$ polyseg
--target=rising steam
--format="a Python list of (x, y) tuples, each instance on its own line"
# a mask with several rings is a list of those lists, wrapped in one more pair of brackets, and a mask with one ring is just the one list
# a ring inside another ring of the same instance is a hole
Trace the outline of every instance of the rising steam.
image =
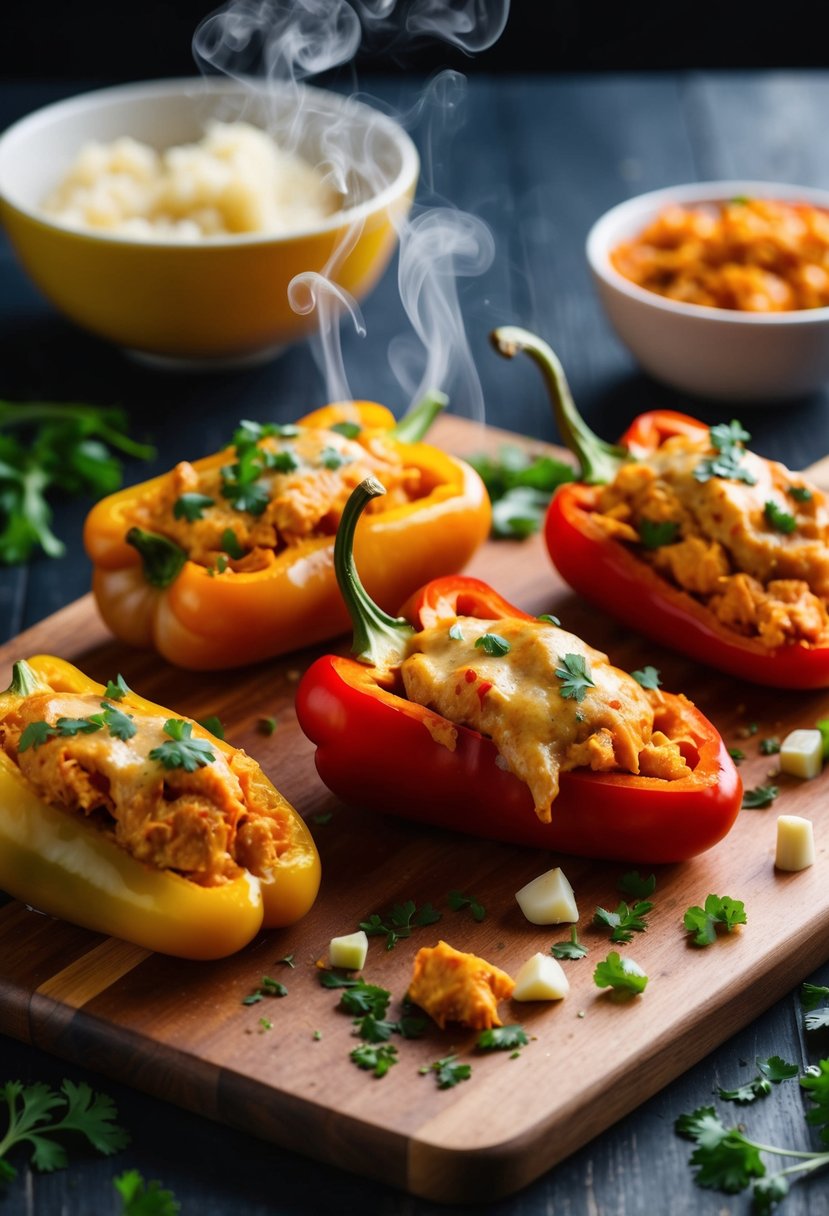
[[(426, 39), (440, 39), (472, 55), (492, 45), (503, 32), (511, 0), (232, 0), (203, 20), (192, 39), (195, 60), (204, 69), (229, 75), (261, 89), (261, 82), (301, 98), (303, 119), (277, 133), (281, 143), (295, 146), (303, 141), (302, 129), (314, 107), (313, 93), (299, 88), (301, 82), (352, 61), (362, 44), (384, 42), (397, 53)], [(418, 207), (399, 227), (399, 292), (413, 331), (392, 341), (388, 353), (393, 372), (412, 402), (432, 388), (447, 391), (471, 416), (483, 419), (483, 395), (466, 336), (458, 294), (458, 277), (480, 275), (492, 264), (494, 241), (484, 222), (445, 204), (429, 208)], [(359, 235), (359, 224), (354, 224), (322, 273), (309, 271), (294, 278), (288, 295), (295, 312), (316, 312), (320, 335), (313, 352), (324, 376), (329, 401), (351, 398), (342, 355), (338, 321), (347, 312), (359, 335), (366, 334), (358, 304), (337, 283), (337, 270)], [(395, 170), (376, 157), (370, 128), (357, 147), (353, 134), (318, 122), (317, 161), (334, 187), (349, 195), (356, 179), (373, 195), (392, 182)], [(441, 121), (457, 110), (466, 81), (457, 72), (445, 72), (432, 82), (404, 125), (426, 124), (423, 167), (430, 189), (434, 188), (433, 158)]]

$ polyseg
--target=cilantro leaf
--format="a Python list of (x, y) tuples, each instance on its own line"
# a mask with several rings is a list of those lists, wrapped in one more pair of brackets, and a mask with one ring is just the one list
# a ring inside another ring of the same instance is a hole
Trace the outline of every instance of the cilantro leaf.
[(772, 784), (764, 786), (760, 786), (744, 791), (742, 803), (742, 809), (763, 809), (771, 806), (779, 793), (779, 788)]
[(470, 1079), (472, 1070), (470, 1064), (457, 1064), (457, 1054), (450, 1054), (420, 1069), (421, 1074), (426, 1075), (433, 1071), (436, 1075), (437, 1085), (439, 1089), (451, 1088), (461, 1082)]
[(232, 528), (225, 528), (222, 534), (220, 542), (221, 549), (233, 560), (238, 560), (244, 557), (245, 551), (239, 541), (235, 532)]
[(647, 926), (644, 917), (653, 909), (653, 904), (645, 899), (629, 906), (625, 901), (620, 901), (614, 913), (601, 907), (597, 908), (594, 917), (594, 923), (612, 929), (610, 942), (626, 944), (633, 940), (633, 932), (646, 932)]
[(563, 699), (573, 699), (580, 703), (584, 698), (589, 687), (596, 687), (585, 656), (573, 653), (569, 653), (559, 660), (561, 665), (555, 669), (555, 674), (562, 682), (560, 694)]
[(788, 493), (796, 502), (803, 503), (811, 501), (813, 497), (813, 492), (808, 486), (800, 486), (790, 485), (788, 488)]
[(199, 720), (199, 724), (206, 730), (220, 740), (225, 740), (225, 733), (223, 724), (217, 715), (211, 715), (206, 718)]
[(351, 458), (345, 455), (332, 446), (326, 446), (319, 454), (319, 462), (321, 466), (330, 470), (335, 470), (346, 464), (351, 462)]
[(594, 983), (601, 988), (610, 988), (617, 992), (628, 994), (638, 994), (643, 992), (648, 982), (648, 977), (639, 965), (630, 959), (623, 958), (616, 952), (610, 952), (605, 960), (597, 964), (594, 973)]
[(102, 715), (95, 715), (90, 717), (82, 718), (59, 717), (55, 723), (56, 735), (67, 737), (72, 737), (78, 734), (89, 734), (97, 732), (103, 728)]
[(644, 518), (639, 521), (638, 530), (640, 541), (645, 548), (652, 550), (673, 543), (676, 539), (680, 524), (672, 521), (655, 521)]
[(162, 1189), (161, 1183), (155, 1180), (146, 1182), (138, 1170), (133, 1169), (125, 1172), (113, 1179), (113, 1184), (123, 1202), (120, 1216), (174, 1216), (182, 1210), (172, 1191)]
[(779, 1056), (775, 1055), (763, 1060), (758, 1061), (758, 1068), (762, 1075), (774, 1084), (778, 1084), (782, 1081), (797, 1076), (799, 1069), (796, 1064), (789, 1064)]
[(745, 752), (736, 747), (731, 747), (727, 749), (729, 755), (736, 765), (745, 759)]
[(347, 421), (342, 421), (332, 425), (328, 429), (350, 440), (356, 439), (361, 433), (362, 429), (360, 425), (356, 423)]
[(769, 1081), (762, 1077), (755, 1077), (750, 1081), (730, 1091), (719, 1086), (717, 1091), (720, 1098), (726, 1101), (732, 1101), (739, 1104), (750, 1104), (760, 1097), (767, 1096), (771, 1091), (772, 1087)]
[(797, 528), (797, 518), (781, 508), (772, 500), (767, 500), (764, 505), (764, 516), (775, 530), (785, 534), (792, 534)]
[(760, 754), (765, 755), (773, 755), (780, 753), (781, 744), (779, 738), (775, 737), (768, 737), (760, 740), (759, 745)]
[(727, 424), (723, 423), (711, 427), (709, 432), (711, 444), (718, 450), (725, 451), (736, 445), (744, 444), (750, 441), (751, 436), (737, 419), (733, 419)]
[(222, 495), (229, 500), (236, 510), (257, 516), (263, 514), (270, 500), (269, 489), (258, 482), (248, 482), (225, 480), (222, 486)]
[(703, 483), (713, 477), (738, 480), (750, 485), (756, 484), (756, 477), (740, 465), (744, 451), (742, 445), (749, 440), (750, 436), (735, 419), (729, 424), (722, 424), (710, 428), (709, 435), (712, 446), (718, 454), (716, 456), (703, 459), (694, 471), (695, 479)]
[(483, 650), (487, 655), (495, 657), (501, 657), (510, 652), (511, 645), (507, 640), (500, 635), (491, 633), (485, 633), (475, 640), (475, 648)]
[(800, 1081), (800, 1085), (807, 1093), (814, 1106), (808, 1111), (805, 1117), (808, 1124), (820, 1128), (819, 1138), (825, 1144), (829, 1145), (829, 1059), (820, 1059), (816, 1065), (810, 1067)]
[(550, 947), (551, 954), (557, 959), (577, 960), (586, 956), (589, 949), (578, 940), (577, 928), (574, 924), (570, 930), (570, 940), (556, 943)]
[(8, 1108), (8, 1126), (0, 1141), (0, 1177), (12, 1178), (17, 1172), (5, 1158), (11, 1148), (27, 1141), (32, 1149), (32, 1163), (38, 1170), (49, 1171), (66, 1166), (67, 1157), (65, 1149), (52, 1138), (58, 1133), (73, 1132), (82, 1134), (94, 1148), (105, 1154), (113, 1153), (124, 1147), (129, 1139), (125, 1131), (114, 1122), (117, 1114), (114, 1104), (107, 1095), (95, 1093), (84, 1082), (77, 1085), (65, 1078), (58, 1093), (42, 1082), (25, 1087), (18, 1081), (11, 1081), (0, 1087), (0, 1099)]
[(215, 761), (215, 756), (209, 743), (205, 740), (192, 738), (192, 724), (183, 720), (169, 719), (164, 723), (164, 730), (170, 739), (150, 751), (149, 758), (158, 761), (166, 769), (182, 768), (187, 772), (193, 772), (197, 769)]
[(745, 924), (747, 920), (742, 901), (732, 899), (726, 896), (722, 897), (710, 893), (706, 898), (704, 907), (694, 906), (688, 908), (684, 915), (684, 927), (692, 936), (692, 943), (702, 948), (711, 944), (716, 940), (718, 926), (731, 933), (736, 925)]
[(626, 873), (618, 880), (617, 887), (620, 892), (638, 899), (646, 899), (654, 893), (656, 886), (656, 876), (652, 873), (646, 878), (641, 877), (637, 869)]
[(137, 731), (132, 715), (127, 714), (115, 706), (103, 700), (101, 706), (103, 712), (100, 716), (112, 737), (125, 741), (133, 737)]
[(467, 896), (456, 890), (451, 890), (447, 897), (447, 902), (452, 910), (459, 910), (468, 908), (474, 920), (480, 923), (485, 919), (486, 911), (482, 904), (472, 896)]
[(399, 1062), (397, 1058), (397, 1049), (394, 1045), (387, 1043), (376, 1044), (362, 1043), (351, 1051), (350, 1058), (356, 1066), (364, 1070), (371, 1071), (376, 1078), (381, 1078), (385, 1076), (391, 1067)]
[(177, 519), (184, 519), (190, 522), (194, 522), (202, 519), (205, 509), (215, 504), (215, 500), (209, 496), (198, 492), (189, 492), (181, 495), (173, 505), (173, 516)]
[(453, 640), (463, 640), (463, 635), (462, 628), (458, 622), (455, 622), (449, 629), (449, 637)]
[(104, 691), (104, 698), (110, 701), (120, 701), (131, 691), (129, 687), (121, 674), (118, 674), (115, 681), (108, 681)]
[(22, 753), (31, 747), (36, 749), (58, 733), (55, 727), (44, 721), (35, 721), (26, 726), (21, 734), (18, 745), (18, 752)]
[(384, 922), (378, 914), (372, 914), (368, 920), (359, 923), (359, 927), (369, 936), (386, 935), (386, 949), (391, 950), (399, 940), (411, 936), (412, 927), (421, 927), (438, 922), (442, 916), (429, 902), (417, 910), (414, 901), (409, 900), (403, 904), (394, 906), (387, 917), (388, 923)]
[(257, 728), (262, 735), (271, 736), (275, 732), (277, 725), (277, 719), (272, 716), (261, 717), (258, 721)]
[(508, 490), (492, 504), (492, 534), (495, 539), (514, 539), (523, 540), (539, 531), (543, 523), (551, 497), (549, 493), (526, 486), (520, 486)]
[(370, 1015), (377, 1019), (384, 1019), (391, 997), (391, 992), (379, 986), (360, 980), (353, 984), (345, 987), (340, 1000), (339, 1007), (344, 1011), (355, 1016), (361, 1016)]
[(643, 688), (651, 690), (656, 690), (661, 686), (661, 682), (659, 670), (650, 665), (646, 665), (643, 669), (631, 672), (632, 678), (636, 680)]
[(523, 1027), (517, 1023), (483, 1030), (479, 1036), (476, 1046), (479, 1050), (489, 1051), (498, 1050), (510, 1050), (529, 1044), (529, 1039)]
[(573, 468), (546, 455), (534, 457), (516, 445), (503, 445), (497, 456), (475, 455), (467, 458), (483, 480), (493, 506), (492, 517), (492, 535), (500, 539), (508, 538), (523, 539), (538, 531), (542, 523), (553, 492), (559, 485), (574, 480)]

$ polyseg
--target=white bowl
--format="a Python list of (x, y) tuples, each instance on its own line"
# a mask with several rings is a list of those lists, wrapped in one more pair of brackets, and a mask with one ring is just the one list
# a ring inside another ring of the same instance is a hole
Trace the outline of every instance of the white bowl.
[[(125, 348), (159, 358), (219, 364), (265, 356), (317, 327), (316, 315), (296, 313), (289, 302), (288, 287), (296, 274), (327, 272), (350, 294), (359, 299), (374, 286), (393, 254), (399, 228), (411, 204), (419, 169), (418, 153), (404, 129), (374, 108), (338, 94), (302, 85), (292, 87), (195, 77), (118, 86), (79, 96), (41, 109), (10, 127), (0, 139), (0, 213), (20, 261), (43, 293), (74, 322)], [(212, 118), (244, 120), (263, 127), (310, 162), (331, 168), (339, 157), (345, 177), (344, 208), (302, 231), (284, 234), (252, 233), (185, 242), (145, 239), (68, 226), (42, 211), (41, 203), (68, 170), (81, 146), (91, 141), (109, 142), (125, 134), (159, 149), (198, 140)]]
[(752, 181), (717, 181), (665, 188), (627, 200), (604, 214), (591, 228), (586, 243), (587, 258), (598, 293), (615, 332), (649, 374), (678, 390), (698, 396), (760, 404), (811, 393), (829, 381), (829, 307), (765, 314), (742, 312), (677, 302), (640, 287), (624, 277), (611, 264), (610, 253), (617, 245), (638, 235), (667, 205), (718, 202), (739, 196), (800, 201), (829, 209), (829, 191), (793, 185)]

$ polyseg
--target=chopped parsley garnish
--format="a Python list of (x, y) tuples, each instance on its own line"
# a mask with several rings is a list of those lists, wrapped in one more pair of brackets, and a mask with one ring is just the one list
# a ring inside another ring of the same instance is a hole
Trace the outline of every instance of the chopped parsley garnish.
[(685, 929), (690, 933), (693, 944), (699, 947), (706, 947), (712, 944), (716, 939), (718, 927), (729, 933), (738, 925), (748, 923), (743, 902), (725, 896), (721, 897), (715, 894), (709, 894), (705, 900), (704, 907), (694, 906), (687, 908), (683, 920)]
[(829, 1027), (829, 987), (804, 983), (801, 990), (801, 1003), (804, 1010), (804, 1024), (807, 1031), (813, 1031)]
[(633, 940), (633, 932), (646, 932), (647, 924), (644, 918), (652, 909), (654, 905), (649, 901), (643, 900), (630, 905), (623, 901), (619, 903), (615, 911), (611, 912), (601, 907), (597, 908), (594, 917), (594, 923), (607, 927), (611, 929), (611, 942), (625, 944)]
[(742, 804), (742, 808), (747, 809), (763, 809), (771, 806), (779, 793), (779, 788), (774, 785), (765, 785), (756, 787), (745, 791), (743, 797)]
[(436, 923), (441, 919), (441, 915), (429, 902), (417, 910), (415, 902), (410, 900), (393, 907), (387, 918), (388, 923), (384, 922), (378, 914), (373, 914), (366, 922), (360, 922), (359, 927), (368, 935), (386, 935), (386, 949), (391, 950), (399, 940), (410, 937), (412, 929)]
[(480, 1034), (476, 1044), (478, 1050), (490, 1051), (511, 1050), (529, 1044), (529, 1039), (523, 1027), (519, 1024), (510, 1024), (483, 1030)]
[(321, 466), (331, 470), (335, 470), (346, 464), (351, 462), (351, 458), (338, 451), (335, 447), (328, 446), (323, 448), (319, 455), (319, 462)]
[(631, 672), (632, 678), (638, 682), (643, 689), (656, 690), (661, 686), (660, 671), (649, 664), (642, 669)]
[(263, 976), (261, 982), (260, 986), (242, 1000), (242, 1004), (248, 1006), (258, 1003), (267, 997), (272, 997), (279, 998), (287, 996), (288, 990), (282, 983), (268, 976)]
[(732, 420), (731, 424), (721, 424), (710, 428), (709, 434), (711, 445), (715, 448), (717, 456), (704, 458), (694, 471), (695, 479), (703, 483), (713, 477), (737, 480), (749, 485), (756, 485), (756, 477), (740, 465), (744, 452), (743, 444), (749, 440), (750, 436), (737, 420)]
[(447, 902), (452, 910), (460, 910), (468, 908), (473, 918), (476, 922), (481, 922), (485, 919), (486, 911), (483, 905), (476, 899), (472, 896), (467, 896), (457, 890), (451, 890), (447, 897)]
[(101, 717), (111, 736), (126, 741), (134, 736), (137, 730), (132, 717), (116, 707), (106, 702), (101, 702), (103, 713), (94, 717)]
[(656, 521), (644, 518), (639, 522), (638, 529), (639, 537), (643, 546), (648, 549), (655, 549), (673, 543), (676, 539), (679, 528), (678, 522), (670, 521)]
[(511, 644), (504, 638), (500, 635), (491, 633), (485, 633), (475, 640), (475, 648), (483, 650), (488, 655), (495, 657), (501, 657), (507, 654), (511, 649)]
[(113, 1184), (123, 1203), (120, 1216), (176, 1216), (181, 1210), (181, 1206), (172, 1191), (163, 1188), (158, 1180), (146, 1181), (138, 1170), (133, 1169), (124, 1172), (113, 1179)]
[(230, 528), (226, 528), (222, 534), (220, 544), (222, 549), (231, 559), (238, 560), (245, 556), (245, 551), (240, 543), (234, 530)]
[(597, 964), (594, 974), (594, 983), (601, 988), (610, 988), (617, 992), (625, 994), (638, 994), (643, 992), (648, 982), (648, 977), (639, 965), (631, 959), (623, 958), (616, 952), (610, 952), (605, 960)]
[(656, 888), (656, 876), (652, 873), (646, 878), (642, 877), (637, 870), (629, 871), (622, 875), (617, 884), (617, 888), (622, 894), (626, 894), (636, 899), (647, 899), (653, 894)]
[(104, 691), (104, 697), (108, 700), (120, 701), (126, 695), (131, 691), (129, 687), (121, 674), (118, 674), (115, 681), (108, 681)]
[(728, 754), (737, 766), (741, 761), (745, 759), (745, 752), (736, 747), (728, 747)]
[(199, 719), (199, 724), (206, 730), (221, 740), (225, 740), (225, 733), (223, 724), (217, 715), (211, 715), (204, 719)]
[(456, 622), (448, 629), (449, 637), (453, 640), (463, 640), (463, 635), (462, 628), (458, 622)]
[(797, 1076), (799, 1069), (796, 1064), (789, 1064), (777, 1055), (757, 1062), (759, 1075), (731, 1090), (718, 1087), (717, 1093), (723, 1101), (731, 1101), (741, 1104), (751, 1103), (762, 1097), (768, 1096), (772, 1091), (772, 1086)]
[(209, 496), (198, 492), (189, 492), (181, 495), (175, 502), (173, 506), (173, 516), (177, 519), (184, 519), (191, 522), (201, 520), (205, 509), (214, 505), (215, 500)]
[(782, 509), (772, 500), (767, 500), (764, 505), (764, 511), (765, 517), (775, 530), (785, 534), (791, 534), (796, 530), (797, 524), (796, 517)]
[(808, 486), (798, 486), (790, 485), (788, 488), (788, 493), (796, 502), (803, 503), (811, 501), (813, 497), (813, 492)]
[(263, 424), (248, 420), (242, 420), (233, 435), (233, 444), (238, 449), (256, 446), (260, 440), (268, 437), (295, 438), (301, 433), (301, 428), (296, 424), (283, 424), (269, 423)]
[(228, 499), (236, 510), (254, 515), (262, 515), (269, 503), (269, 490), (254, 480), (236, 480), (228, 479), (223, 482), (222, 491), (223, 496)]
[(759, 750), (762, 755), (771, 755), (778, 754), (781, 748), (781, 744), (779, 738), (775, 737), (768, 737), (760, 740), (759, 745)]
[(358, 980), (353, 983), (345, 986), (338, 1006), (348, 1013), (358, 1017), (369, 1015), (379, 1020), (384, 1018), (391, 998), (391, 992), (381, 987), (362, 980)]
[(79, 734), (89, 734), (97, 732), (103, 728), (103, 722), (99, 714), (93, 717), (77, 718), (61, 717), (57, 719), (53, 733), (58, 736), (73, 737)]
[(371, 1071), (376, 1078), (381, 1078), (385, 1076), (391, 1067), (399, 1062), (397, 1058), (397, 1049), (394, 1045), (387, 1043), (374, 1044), (370, 1043), (362, 1043), (350, 1052), (350, 1058), (357, 1067), (367, 1071)]
[(523, 539), (538, 531), (542, 523), (553, 492), (558, 486), (575, 478), (572, 467), (546, 455), (534, 457), (516, 445), (503, 445), (496, 457), (484, 454), (467, 458), (483, 480), (493, 505), (492, 520), (492, 535), (497, 538)]
[(561, 665), (555, 669), (555, 674), (562, 682), (560, 690), (561, 697), (565, 699), (573, 699), (580, 703), (584, 698), (588, 688), (595, 686), (586, 658), (579, 654), (569, 653), (559, 660)]
[(277, 727), (277, 719), (272, 716), (268, 716), (259, 718), (257, 726), (259, 733), (268, 736), (272, 736)]
[(350, 440), (356, 439), (361, 433), (362, 429), (360, 425), (356, 423), (347, 421), (342, 421), (332, 425), (328, 429)]
[(7, 1112), (8, 1124), (0, 1142), (0, 1183), (15, 1178), (18, 1170), (6, 1159), (9, 1151), (17, 1145), (28, 1143), (31, 1149), (31, 1163), (38, 1171), (47, 1172), (62, 1168), (67, 1164), (66, 1150), (52, 1138), (57, 1134), (72, 1133), (84, 1135), (92, 1147), (107, 1156), (125, 1147), (130, 1136), (114, 1121), (118, 1114), (110, 1096), (95, 1092), (85, 1083), (76, 1084), (64, 1078), (59, 1093), (40, 1081), (25, 1087), (20, 1081), (9, 1081), (0, 1087), (0, 1100)]
[(103, 712), (79, 718), (59, 717), (53, 727), (45, 721), (31, 722), (21, 734), (17, 750), (22, 753), (32, 747), (36, 749), (49, 739), (57, 737), (73, 737), (79, 734), (92, 734), (106, 727), (111, 736), (126, 741), (137, 733), (132, 717), (104, 700), (100, 704)]
[(208, 741), (192, 738), (192, 724), (183, 720), (169, 719), (164, 723), (164, 731), (170, 739), (150, 751), (149, 758), (158, 761), (166, 769), (182, 768), (185, 772), (193, 772), (197, 769), (215, 761), (215, 756)]
[(262, 452), (263, 457), (264, 467), (269, 470), (283, 473), (287, 473), (295, 471), (299, 468), (299, 461), (295, 453), (290, 449), (286, 448), (278, 452)]
[(31, 748), (37, 749), (49, 739), (56, 736), (57, 730), (45, 721), (37, 721), (28, 724), (21, 734), (18, 745), (18, 752), (21, 753)]
[(550, 947), (550, 952), (556, 959), (575, 960), (585, 957), (588, 952), (588, 948), (578, 940), (577, 927), (573, 925), (570, 930), (570, 940), (556, 943)]
[(450, 1054), (426, 1066), (420, 1068), (421, 1075), (427, 1075), (433, 1071), (436, 1075), (438, 1089), (452, 1088), (460, 1082), (470, 1079), (472, 1070), (470, 1064), (457, 1064), (457, 1054)]

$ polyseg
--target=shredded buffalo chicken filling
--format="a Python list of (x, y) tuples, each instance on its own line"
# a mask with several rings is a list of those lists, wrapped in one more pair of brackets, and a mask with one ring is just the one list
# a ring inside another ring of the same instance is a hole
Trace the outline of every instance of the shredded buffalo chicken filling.
[[(584, 767), (600, 772), (616, 771), (671, 780), (690, 775), (679, 742), (655, 727), (655, 713), (662, 694), (642, 688), (630, 675), (610, 665), (606, 656), (552, 623), (511, 618), (492, 620), (461, 616), (456, 622), (442, 622), (413, 636), (400, 671), (408, 699), (434, 710), (454, 724), (470, 727), (493, 739), (504, 767), (529, 786), (539, 819), (549, 823), (562, 772)], [(456, 736), (442, 732), (439, 741), (453, 750)], [(486, 638), (495, 636), (495, 654), (486, 653)], [(571, 672), (586, 672), (586, 678), (572, 677)]]
[(418, 468), (404, 466), (394, 445), (380, 435), (363, 432), (353, 438), (328, 429), (297, 426), (295, 435), (264, 437), (222, 465), (198, 469), (190, 462), (180, 462), (159, 484), (154, 485), (132, 509), (130, 523), (176, 542), (192, 561), (212, 568), (221, 554), (233, 569), (248, 572), (265, 567), (275, 554), (311, 538), (334, 535), (351, 491), (368, 476), (379, 477), (387, 491), (379, 506), (372, 504), (368, 509), (387, 511), (429, 492)]
[(502, 1024), (497, 1011), (497, 1001), (511, 997), (515, 984), (507, 973), (473, 954), (460, 952), (441, 940), (434, 948), (422, 947), (415, 957), (412, 980), (408, 992), (409, 999), (423, 1009), (443, 1028), (447, 1022), (457, 1022), (474, 1029), (488, 1029)]
[(637, 546), (637, 554), (677, 586), (704, 603), (725, 626), (774, 650), (790, 642), (813, 646), (829, 644), (829, 515), (825, 494), (781, 464), (766, 460), (740, 447), (736, 449), (736, 477), (705, 476), (706, 461), (717, 460), (718, 452), (705, 437), (670, 437), (649, 458), (622, 467), (613, 481), (602, 490), (593, 519), (612, 538)]
[[(53, 736), (35, 746), (21, 747), (21, 737), (35, 723), (54, 727), (62, 721), (88, 720), (100, 712), (101, 696), (46, 692), (32, 694), (0, 720), (0, 746), (19, 768), (42, 801), (93, 822), (135, 858), (157, 868), (172, 870), (203, 886), (213, 886), (236, 877), (242, 868), (265, 878), (289, 845), (286, 816), (280, 813), (279, 795), (264, 779), (257, 765), (241, 750), (227, 756), (213, 743), (210, 761), (192, 771), (165, 767), (148, 754), (168, 740), (164, 717), (143, 713), (131, 706), (125, 708), (137, 730), (127, 741), (113, 736), (108, 730)], [(208, 740), (210, 736), (194, 727), (193, 738)]]

